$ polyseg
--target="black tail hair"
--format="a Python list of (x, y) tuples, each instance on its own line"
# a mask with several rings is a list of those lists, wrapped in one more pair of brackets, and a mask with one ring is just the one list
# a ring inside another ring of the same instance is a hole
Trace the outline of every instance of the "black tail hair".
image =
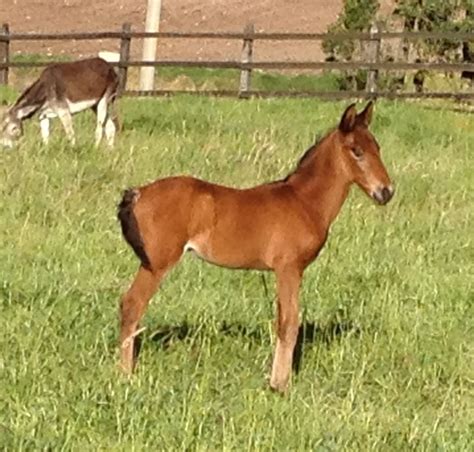
[(151, 263), (146, 253), (142, 237), (139, 230), (138, 225), (133, 209), (137, 197), (139, 193), (137, 189), (129, 189), (124, 191), (123, 197), (118, 207), (118, 215), (117, 215), (121, 225), (123, 236), (127, 242), (132, 248), (144, 267), (151, 270)]

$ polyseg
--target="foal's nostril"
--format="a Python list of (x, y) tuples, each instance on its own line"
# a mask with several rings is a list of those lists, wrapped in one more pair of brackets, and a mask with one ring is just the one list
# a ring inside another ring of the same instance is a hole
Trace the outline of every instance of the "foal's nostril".
[(394, 188), (393, 190), (392, 186), (390, 186), (386, 187), (380, 188), (373, 192), (372, 196), (378, 203), (383, 205), (389, 202), (391, 198), (392, 198), (394, 193)]
[(382, 190), (382, 199), (384, 204), (386, 203), (392, 198), (393, 194), (393, 189), (389, 189), (388, 187), (384, 187)]

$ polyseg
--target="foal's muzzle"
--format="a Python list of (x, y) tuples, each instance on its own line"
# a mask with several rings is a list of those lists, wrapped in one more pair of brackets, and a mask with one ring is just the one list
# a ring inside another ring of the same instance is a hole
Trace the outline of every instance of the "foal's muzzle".
[(377, 203), (381, 205), (384, 205), (388, 203), (391, 199), (393, 197), (394, 191), (393, 187), (391, 185), (387, 187), (383, 187), (379, 188), (373, 192), (372, 191), (372, 196)]

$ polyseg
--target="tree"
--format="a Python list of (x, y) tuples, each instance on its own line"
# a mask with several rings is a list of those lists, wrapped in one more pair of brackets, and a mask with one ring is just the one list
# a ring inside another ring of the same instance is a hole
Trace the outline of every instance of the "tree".
[[(368, 31), (375, 18), (377, 12), (379, 8), (379, 4), (378, 0), (344, 0), (344, 6), (343, 11), (336, 23), (329, 27), (328, 32), (335, 33), (346, 31)], [(335, 41), (327, 38), (322, 44), (324, 52), (328, 55), (330, 59), (350, 61), (357, 50), (354, 41)]]
[[(397, 6), (394, 13), (404, 19), (405, 23), (405, 29), (409, 31), (471, 31), (474, 27), (474, 2), (470, 0), (396, 0)], [(419, 55), (429, 59), (437, 58), (435, 59), (451, 60), (460, 58), (462, 54), (460, 43), (454, 40), (440, 39), (442, 40), (427, 40), (423, 42), (413, 43)]]
[[(371, 25), (375, 20), (376, 14), (379, 8), (379, 4), (378, 0), (344, 0), (344, 6), (343, 11), (336, 23), (327, 29), (331, 33), (335, 33), (347, 31), (368, 31)], [(360, 46), (356, 46), (360, 41), (352, 40), (338, 41), (327, 39), (322, 42), (323, 51), (328, 55), (327, 60), (346, 61), (350, 61), (361, 52)], [(367, 71), (362, 70), (356, 71), (343, 71), (341, 76), (338, 79), (341, 89), (361, 89), (365, 86), (367, 78)]]

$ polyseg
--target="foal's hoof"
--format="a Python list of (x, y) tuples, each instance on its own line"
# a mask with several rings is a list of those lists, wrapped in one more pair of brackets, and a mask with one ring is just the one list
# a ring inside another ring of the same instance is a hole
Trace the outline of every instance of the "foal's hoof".
[(119, 370), (124, 376), (129, 378), (132, 376), (133, 372), (133, 365), (131, 365), (120, 362), (117, 366)]
[(288, 383), (287, 381), (283, 382), (275, 381), (270, 381), (270, 388), (272, 391), (277, 393), (283, 396), (287, 394), (288, 390)]

